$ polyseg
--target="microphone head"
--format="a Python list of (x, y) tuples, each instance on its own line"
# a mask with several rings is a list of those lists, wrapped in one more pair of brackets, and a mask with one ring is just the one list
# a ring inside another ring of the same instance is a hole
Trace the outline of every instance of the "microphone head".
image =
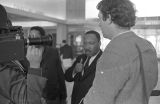
[(0, 28), (5, 29), (7, 28), (7, 13), (4, 7), (0, 4)]

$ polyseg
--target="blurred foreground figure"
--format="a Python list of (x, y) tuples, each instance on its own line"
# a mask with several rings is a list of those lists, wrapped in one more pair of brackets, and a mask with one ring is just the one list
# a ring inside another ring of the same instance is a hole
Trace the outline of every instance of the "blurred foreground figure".
[[(24, 52), (27, 53), (27, 60), (25, 56), (25, 55), (20, 58), (14, 57), (16, 58), (12, 58), (12, 54), (10, 55), (7, 54), (8, 56), (6, 60), (2, 60), (2, 56), (1, 54), (0, 61), (0, 104), (46, 104), (47, 100), (47, 104), (51, 104), (53, 103), (48, 103), (48, 99), (58, 99), (59, 95), (61, 99), (66, 98), (66, 93), (65, 95), (66, 90), (61, 89), (59, 84), (53, 84), (57, 82), (60, 83), (60, 80), (58, 75), (54, 75), (58, 77), (51, 78), (51, 76), (50, 79), (54, 79), (50, 80), (51, 83), (49, 84), (49, 80), (45, 78), (42, 74), (43, 74), (42, 69), (49, 70), (51, 66), (48, 66), (48, 64), (53, 65), (52, 62), (54, 63), (55, 61), (55, 66), (51, 68), (55, 68), (56, 65), (58, 68), (62, 68), (58, 66), (58, 61), (60, 64), (60, 59), (51, 60), (50, 57), (52, 58), (51, 55), (58, 57), (58, 54), (52, 53), (54, 51), (48, 52), (50, 53), (45, 54), (45, 56), (49, 55), (49, 57), (45, 62), (47, 63), (43, 64), (40, 62), (43, 61), (42, 51), (43, 53), (45, 50), (39, 46), (35, 47), (31, 46)], [(13, 35), (18, 35), (15, 33), (10, 31), (11, 23), (7, 17), (7, 14), (5, 9), (1, 4), (0, 6), (0, 38), (1, 36), (0, 42), (0, 46), (1, 46), (0, 50), (0, 54), (7, 53), (11, 53), (18, 54), (13, 52), (13, 50), (7, 51), (5, 49), (7, 46), (3, 44), (7, 41), (8, 43), (13, 42), (14, 38), (9, 37)], [(49, 90), (47, 94), (45, 93), (46, 96), (43, 96), (43, 88), (45, 88)], [(18, 46), (12, 45), (15, 47), (9, 46), (13, 48), (10, 49), (17, 48), (22, 48), (20, 46), (16, 44)], [(55, 70), (54, 69), (49, 71), (48, 70), (49, 75), (51, 73), (52, 75), (56, 73), (51, 71)], [(55, 86), (51, 88), (46, 85), (52, 85)], [(59, 91), (64, 91), (64, 93), (63, 94), (58, 92)], [(60, 70), (58, 71), (61, 71), (63, 76), (63, 72), (64, 71)], [(62, 82), (64, 82), (64, 75), (63, 78), (62, 76), (63, 80)], [(65, 88), (65, 83), (63, 83), (63, 84)], [(25, 49), (25, 45), (23, 48)], [(63, 103), (59, 103), (57, 104), (61, 104)], [(54, 82), (52, 81), (57, 80)], [(58, 69), (55, 69), (57, 71)], [(5, 38), (3, 37), (6, 36)], [(44, 100), (47, 99), (46, 101)]]
[[(26, 72), (28, 67), (27, 63), (24, 63), (24, 60), (23, 62), (18, 60), (8, 60), (10, 61), (0, 62), (0, 104), (30, 104), (27, 101), (27, 92), (26, 94), (27, 88), (26, 90), (27, 86), (26, 80), (27, 76)], [(7, 14), (5, 9), (1, 4), (0, 6), (0, 37), (2, 37), (9, 28), (11, 25), (11, 21), (9, 24), (9, 18), (8, 20)], [(3, 48), (0, 49), (0, 54), (2, 54), (3, 50)], [(1, 48), (3, 46), (2, 44)]]
[(97, 7), (99, 11), (99, 18), (100, 22), (99, 24), (101, 28), (103, 34), (105, 38), (111, 39), (111, 41), (106, 48), (99, 61), (97, 64), (97, 70), (94, 82), (93, 81), (93, 86), (89, 92), (85, 100), (85, 104), (148, 104), (149, 98), (152, 91), (155, 87), (157, 83), (158, 77), (158, 67), (156, 51), (150, 42), (146, 40), (141, 38), (131, 31), (131, 27), (135, 25), (135, 18), (136, 20), (134, 5), (128, 0), (101, 0)]

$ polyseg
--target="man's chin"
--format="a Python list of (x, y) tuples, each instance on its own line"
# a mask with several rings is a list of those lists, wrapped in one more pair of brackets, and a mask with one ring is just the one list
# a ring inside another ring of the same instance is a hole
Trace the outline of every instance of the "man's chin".
[(90, 53), (88, 52), (84, 53), (88, 56), (90, 56)]
[(93, 55), (90, 53), (85, 55), (87, 55), (87, 56), (91, 57)]

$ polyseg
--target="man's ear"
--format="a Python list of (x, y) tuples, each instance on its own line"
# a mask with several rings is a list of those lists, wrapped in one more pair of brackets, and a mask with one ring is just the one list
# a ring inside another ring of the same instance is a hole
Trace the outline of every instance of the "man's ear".
[(111, 25), (112, 22), (111, 15), (109, 13), (107, 20), (108, 18), (108, 20)]
[(105, 21), (108, 19), (106, 18), (105, 18), (102, 14), (102, 20)]
[(111, 15), (109, 13), (108, 15), (105, 19), (105, 17), (102, 17), (103, 21), (106, 22), (104, 21), (109, 21), (110, 25), (112, 22)]

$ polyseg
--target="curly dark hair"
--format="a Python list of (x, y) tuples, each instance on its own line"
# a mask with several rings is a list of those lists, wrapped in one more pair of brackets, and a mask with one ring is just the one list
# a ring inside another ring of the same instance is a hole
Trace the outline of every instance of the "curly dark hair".
[(45, 31), (42, 27), (38, 26), (34, 26), (29, 29), (31, 30), (35, 30), (39, 31), (41, 36), (45, 36)]
[(101, 11), (99, 12), (101, 12), (103, 16), (103, 20), (105, 21), (109, 16), (110, 14), (111, 18), (111, 21), (116, 24), (120, 26), (120, 27), (129, 28), (135, 25), (136, 16), (135, 15), (136, 11), (134, 7), (134, 5), (131, 1), (127, 0), (103, 0), (99, 2), (97, 6), (97, 9)]

